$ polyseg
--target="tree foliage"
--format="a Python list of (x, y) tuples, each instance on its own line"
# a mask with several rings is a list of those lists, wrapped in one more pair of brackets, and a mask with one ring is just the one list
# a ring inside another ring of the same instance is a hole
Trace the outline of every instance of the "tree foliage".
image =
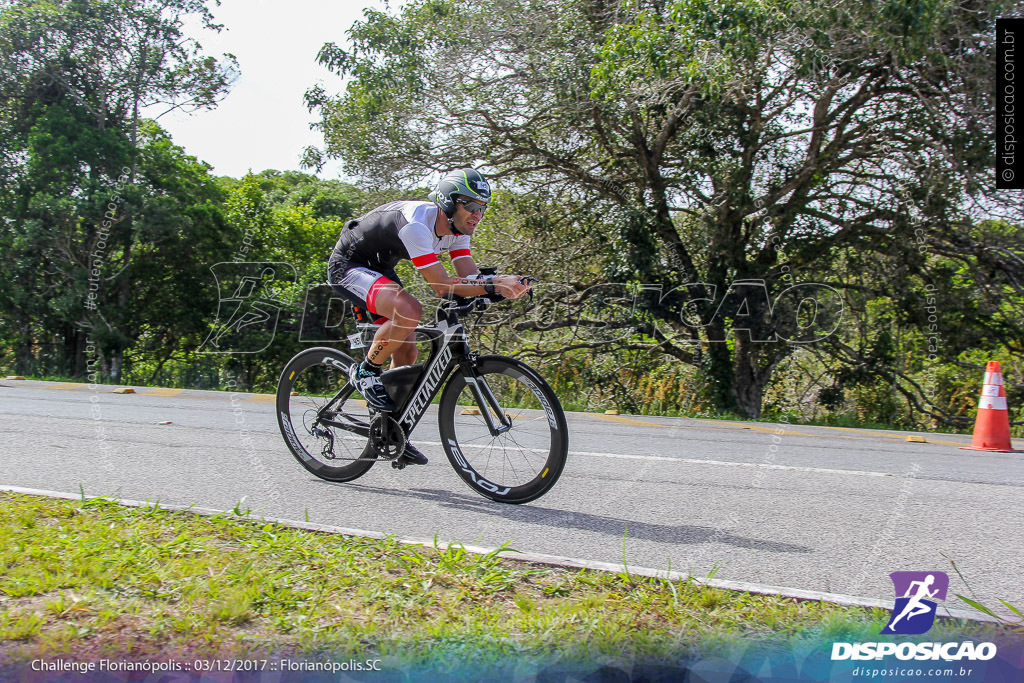
[[(430, 175), (456, 166), (479, 165), (495, 179), (497, 191), (473, 245), (476, 262), (543, 278), (532, 311), (524, 300), (489, 310), (491, 324), (474, 329), (479, 349), (527, 356), (540, 363), (568, 406), (646, 411), (790, 413), (912, 426), (931, 420), (964, 427), (975, 405), (979, 369), (988, 358), (1003, 359), (1009, 377), (1024, 372), (1024, 223), (1018, 198), (992, 187), (992, 20), (1012, 5), (889, 0), (829, 7), (806, 1), (414, 0), (398, 10), (370, 11), (351, 28), (349, 46), (325, 45), (319, 59), (347, 80), (340, 95), (318, 86), (306, 94), (326, 141), (306, 155), (312, 165), (334, 156), (368, 182), (352, 185), (287, 170), (218, 179), (140, 113), (155, 104), (197, 110), (214, 106), (235, 77), (232, 57), (213, 59), (181, 31), (186, 15), (215, 28), (208, 7), (199, 0), (0, 0), (0, 247), (7, 276), (0, 283), (0, 360), (15, 372), (177, 384), (270, 389), (283, 362), (301, 347), (307, 292), (323, 280), (326, 260), (344, 221), (388, 200), (424, 198)], [(222, 321), (212, 266), (284, 261), (297, 277), (279, 292), (285, 310), (273, 339), (257, 354), (196, 353)], [(342, 341), (324, 300), (321, 338), (316, 343)], [(1009, 383), (1010, 406), (1021, 405), (1021, 387)], [(411, 271), (401, 273), (411, 288), (422, 281)]]
[(200, 44), (182, 33), (182, 18), (193, 15), (207, 29), (220, 30), (204, 0), (4, 0), (0, 5), (0, 49), (6, 65), (0, 83), (5, 110), (18, 102), (30, 106), (33, 101), (68, 97), (90, 117), (97, 129), (138, 125), (141, 109), (162, 104), (169, 110), (181, 108), (193, 111), (213, 107), (227, 92), (237, 73), (235, 58), (225, 54), (221, 60), (203, 54)]
[[(554, 3), (511, 0), (419, 0), (391, 14), (371, 10), (349, 32), (351, 46), (324, 45), (319, 61), (349, 81), (343, 93), (333, 96), (320, 86), (307, 92), (308, 103), (320, 116), (326, 145), (307, 154), (309, 164), (337, 156), (350, 173), (400, 182), (459, 165), (480, 164), (508, 187), (573, 211), (600, 209), (609, 233), (603, 276), (609, 282), (648, 284), (650, 292), (632, 323), (653, 350), (700, 368), (715, 406), (757, 416), (774, 369), (800, 346), (783, 340), (814, 341), (816, 349), (858, 376), (892, 380), (924, 408), (930, 396), (908, 384), (893, 354), (850, 343), (851, 316), (826, 340), (800, 331), (808, 316), (799, 299), (779, 301), (780, 294), (798, 282), (825, 282), (853, 305), (858, 297), (891, 298), (908, 324), (926, 304), (928, 285), (943, 293), (944, 360), (958, 358), (960, 336), (995, 335), (999, 344), (1021, 338), (1020, 295), (1024, 249), (1019, 202), (993, 188), (992, 109), (993, 20), (1014, 3), (875, 2), (829, 5), (814, 2), (683, 0), (673, 2), (576, 0)], [(964, 269), (970, 273), (971, 305), (952, 297)], [(819, 301), (817, 317), (839, 314), (838, 299)], [(990, 324), (995, 299), (1007, 303), (999, 325)], [(874, 269), (869, 282), (857, 277), (861, 263)]]
[[(233, 77), (233, 57), (219, 61), (203, 55), (200, 46), (181, 33), (182, 17), (193, 14), (213, 29), (211, 14), (201, 0), (87, 1), (12, 0), (0, 3), (0, 51), (5, 67), (0, 77), (0, 198), (3, 218), (2, 245), (9, 279), (0, 286), (0, 303), (13, 314), (3, 320), (2, 331), (21, 363), (49, 372), (82, 374), (91, 360), (116, 381), (121, 374), (125, 350), (135, 345), (158, 353), (169, 341), (196, 335), (206, 310), (197, 271), (207, 265), (201, 260), (222, 253), (229, 238), (219, 206), (220, 197), (207, 168), (175, 147), (158, 127), (139, 116), (141, 108), (161, 102), (171, 107), (209, 108), (226, 92)], [(86, 358), (88, 349), (96, 349), (97, 358)]]

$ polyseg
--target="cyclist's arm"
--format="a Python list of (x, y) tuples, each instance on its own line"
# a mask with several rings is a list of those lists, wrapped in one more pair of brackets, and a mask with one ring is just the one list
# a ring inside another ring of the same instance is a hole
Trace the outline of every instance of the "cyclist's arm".
[[(493, 278), (496, 287), (497, 293), (507, 298), (518, 298), (531, 288), (533, 284), (523, 284), (521, 276), (516, 275), (506, 275)], [(481, 278), (479, 268), (468, 253), (464, 257), (452, 259), (452, 264), (460, 278)]]
[(453, 258), (452, 264), (456, 272), (460, 278), (472, 278), (477, 276), (480, 272), (471, 255), (468, 254), (460, 258)]
[[(478, 274), (478, 270), (470, 255), (468, 238), (456, 241), (449, 252), (458, 275), (454, 277), (450, 276), (438, 260), (437, 254), (432, 251), (430, 231), (424, 224), (410, 222), (399, 231), (399, 235), (413, 264), (440, 297), (450, 293), (462, 296), (479, 296), (487, 294), (486, 280), (481, 280), (469, 276)], [(520, 282), (520, 278), (512, 275), (496, 276), (490, 279), (495, 288), (495, 292), (507, 298), (518, 298), (524, 294), (530, 287)], [(461, 262), (473, 263), (463, 266)]]
[[(434, 263), (418, 269), (439, 296), (443, 296), (450, 292), (460, 296), (480, 296), (488, 293), (484, 285), (487, 280), (459, 276), (451, 277), (440, 263)], [(519, 298), (530, 289), (530, 285), (520, 282), (519, 276), (511, 275), (500, 275), (494, 277), (490, 280), (495, 286), (496, 293), (511, 299)]]
[[(419, 271), (440, 297), (450, 293), (466, 297), (483, 295), (487, 293), (483, 280), (461, 275), (453, 277), (449, 275), (443, 266), (439, 263), (433, 263), (424, 267), (419, 268)], [(457, 264), (455, 270), (460, 271), (461, 264)], [(468, 259), (460, 259), (461, 262)]]

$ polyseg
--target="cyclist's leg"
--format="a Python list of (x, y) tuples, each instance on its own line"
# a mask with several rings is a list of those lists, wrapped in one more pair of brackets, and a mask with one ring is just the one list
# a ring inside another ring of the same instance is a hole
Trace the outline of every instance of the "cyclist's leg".
[(382, 273), (358, 264), (336, 262), (329, 265), (328, 280), (334, 289), (357, 305), (369, 311), (380, 325), (365, 359), (379, 368), (388, 358), (392, 358), (392, 366), (414, 364), (417, 353), (415, 342), (415, 328), (418, 324), (422, 310), (420, 303), (404, 289), (401, 281), (393, 269)]
[(417, 351), (415, 343), (415, 330), (422, 316), (422, 305), (398, 283), (383, 277), (374, 284), (367, 302), (370, 311), (388, 319), (377, 331), (366, 357), (373, 364), (382, 365), (388, 358), (392, 358), (395, 365), (412, 365), (415, 361)]
[[(406, 365), (411, 365), (415, 363), (417, 355), (415, 327), (417, 323), (413, 325), (413, 329), (391, 355), (391, 368)], [(384, 275), (399, 286), (408, 296), (409, 292), (405, 289), (404, 284), (395, 271), (393, 269), (384, 272)], [(422, 307), (419, 307), (420, 317), (421, 320)]]
[[(355, 305), (365, 309), (379, 319), (374, 304), (377, 292), (385, 285), (395, 285), (388, 277), (375, 270), (364, 265), (333, 263), (329, 266), (328, 280), (335, 291), (352, 301)], [(382, 370), (381, 364), (388, 356), (370, 357), (374, 351), (379, 352), (389, 339), (381, 337), (379, 329), (364, 360), (357, 365), (353, 365), (349, 370), (351, 384), (373, 408), (382, 411), (391, 411), (396, 409), (381, 380)]]
[(391, 368), (402, 366), (415, 364), (417, 356), (416, 337), (416, 333), (412, 332), (396, 349), (391, 356)]
[[(357, 373), (367, 372), (380, 373), (380, 366), (390, 355), (393, 366), (414, 364), (416, 356), (415, 328), (418, 324), (422, 310), (420, 303), (402, 287), (400, 280), (393, 270), (382, 274), (364, 266), (350, 266), (346, 264), (330, 264), (328, 280), (334, 290), (371, 314), (380, 326), (364, 361), (358, 368)], [(425, 465), (429, 460), (408, 442), (402, 460), (406, 463)], [(374, 366), (367, 366), (365, 361), (370, 361)]]

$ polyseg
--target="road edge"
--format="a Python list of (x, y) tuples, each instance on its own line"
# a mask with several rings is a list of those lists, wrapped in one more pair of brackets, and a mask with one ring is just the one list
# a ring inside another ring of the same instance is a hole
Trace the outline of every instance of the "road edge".
[[(892, 603), (872, 598), (737, 581), (710, 578), (700, 579), (681, 572), (643, 567), (636, 567), (600, 561), (455, 543), (451, 544), (437, 539), (422, 539), (399, 537), (374, 531), (271, 517), (240, 517), (308, 531), (382, 540), (390, 538), (401, 544), (434, 547), (444, 550), (456, 545), (473, 554), (485, 555), (500, 552), (502, 558), (555, 567), (590, 570), (679, 581), (689, 579), (706, 586), (726, 590), (787, 597), (799, 600), (825, 602), (843, 606), (892, 609)], [(102, 497), (106, 500), (126, 507), (152, 508), (158, 505), (161, 510), (192, 513), (202, 516), (213, 516), (232, 511), (147, 501)], [(19, 487), (0, 484), (0, 491), (70, 500), (83, 500), (83, 494)], [(984, 614), (942, 607), (939, 617), (987, 623), (1003, 623), (997, 619)]]

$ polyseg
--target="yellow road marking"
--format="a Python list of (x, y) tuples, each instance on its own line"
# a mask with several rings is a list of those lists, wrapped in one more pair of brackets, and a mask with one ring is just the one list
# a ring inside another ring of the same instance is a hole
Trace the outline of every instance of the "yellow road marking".
[(957, 442), (943, 441), (927, 438), (925, 442), (927, 443), (945, 445), (962, 446), (971, 445), (967, 442)]
[[(817, 436), (812, 434), (801, 432), (797, 432), (775, 428), (770, 428), (742, 423), (729, 422), (718, 420), (702, 420), (698, 418), (693, 418), (703, 422), (709, 422), (718, 425), (724, 425), (746, 429), (781, 435)], [(591, 415), (602, 419), (640, 426), (650, 426), (664, 428), (680, 428), (682, 425), (671, 425), (603, 414), (589, 413), (586, 415)]]
[(656, 423), (609, 415), (603, 414), (588, 414), (601, 419), (635, 425), (644, 426), (665, 427), (669, 427), (672, 425), (667, 425)]
[[(855, 428), (847, 428), (832, 426), (819, 426), (824, 429), (829, 429), (843, 431), (849, 431), (859, 432), (863, 431)], [(874, 436), (880, 436), (900, 439), (904, 439), (904, 435), (899, 435), (884, 433), (878, 433)]]
[[(778, 435), (821, 437), (823, 435), (789, 430), (779, 427), (766, 427), (755, 424), (693, 418), (698, 421), (723, 426), (728, 426)], [(861, 436), (834, 436), (830, 438), (842, 438), (867, 440), (879, 437), (887, 437), (911, 442), (907, 435), (898, 434), (876, 433), (855, 428), (848, 428), (833, 426), (815, 425), (816, 428), (850, 432), (855, 432)], [(615, 415), (592, 413), (584, 413), (584, 415), (631, 425), (665, 428), (681, 428), (683, 425), (672, 425), (628, 418)], [(172, 397), (181, 395), (185, 390), (173, 388), (158, 388), (147, 389), (142, 395), (161, 397)], [(45, 388), (60, 390), (76, 390), (89, 384), (85, 383), (66, 382), (46, 385)], [(260, 394), (251, 396), (248, 400), (252, 402), (271, 403), (276, 401), (276, 394)], [(964, 446), (970, 443), (939, 440), (928, 437), (926, 442), (939, 445)], [(227, 396), (208, 396), (192, 394), (182, 398), (198, 398), (214, 400), (222, 399)], [(130, 389), (116, 389), (113, 393), (135, 393)], [(354, 403), (365, 407), (365, 400), (349, 399)]]
[[(962, 442), (954, 442), (937, 440), (927, 437), (922, 438), (926, 438), (926, 442), (935, 444), (961, 446), (966, 444)], [(880, 436), (894, 438), (908, 441), (909, 439), (906, 435), (879, 433), (872, 436)], [(821, 428), (845, 431), (851, 431), (863, 433), (863, 430), (859, 430), (855, 428), (846, 428), (830, 426), (823, 426)]]
[[(766, 427), (754, 424), (692, 418), (702, 422), (729, 426), (782, 436), (785, 435), (823, 438), (823, 435), (790, 430), (779, 427)], [(609, 415), (592, 413), (585, 413), (601, 419), (641, 426), (649, 426), (665, 428), (680, 428), (682, 425), (669, 425)], [(881, 433), (873, 433), (851, 428), (814, 426), (830, 429), (856, 432), (862, 436), (833, 436), (828, 438), (840, 438), (864, 440), (869, 440), (880, 436), (900, 439), (906, 441), (906, 436)], [(941, 441), (928, 438), (927, 443), (943, 445), (962, 446), (967, 444), (960, 442)]]
[(706, 420), (694, 418), (704, 422), (711, 422), (717, 424), (724, 424), (736, 427), (778, 435), (792, 435), (812, 437), (821, 436), (813, 434), (788, 430), (780, 427), (769, 428), (753, 424), (743, 423), (738, 423), (719, 420)]
[(175, 388), (153, 388), (142, 393), (142, 395), (162, 397), (172, 397), (182, 393), (185, 389)]

